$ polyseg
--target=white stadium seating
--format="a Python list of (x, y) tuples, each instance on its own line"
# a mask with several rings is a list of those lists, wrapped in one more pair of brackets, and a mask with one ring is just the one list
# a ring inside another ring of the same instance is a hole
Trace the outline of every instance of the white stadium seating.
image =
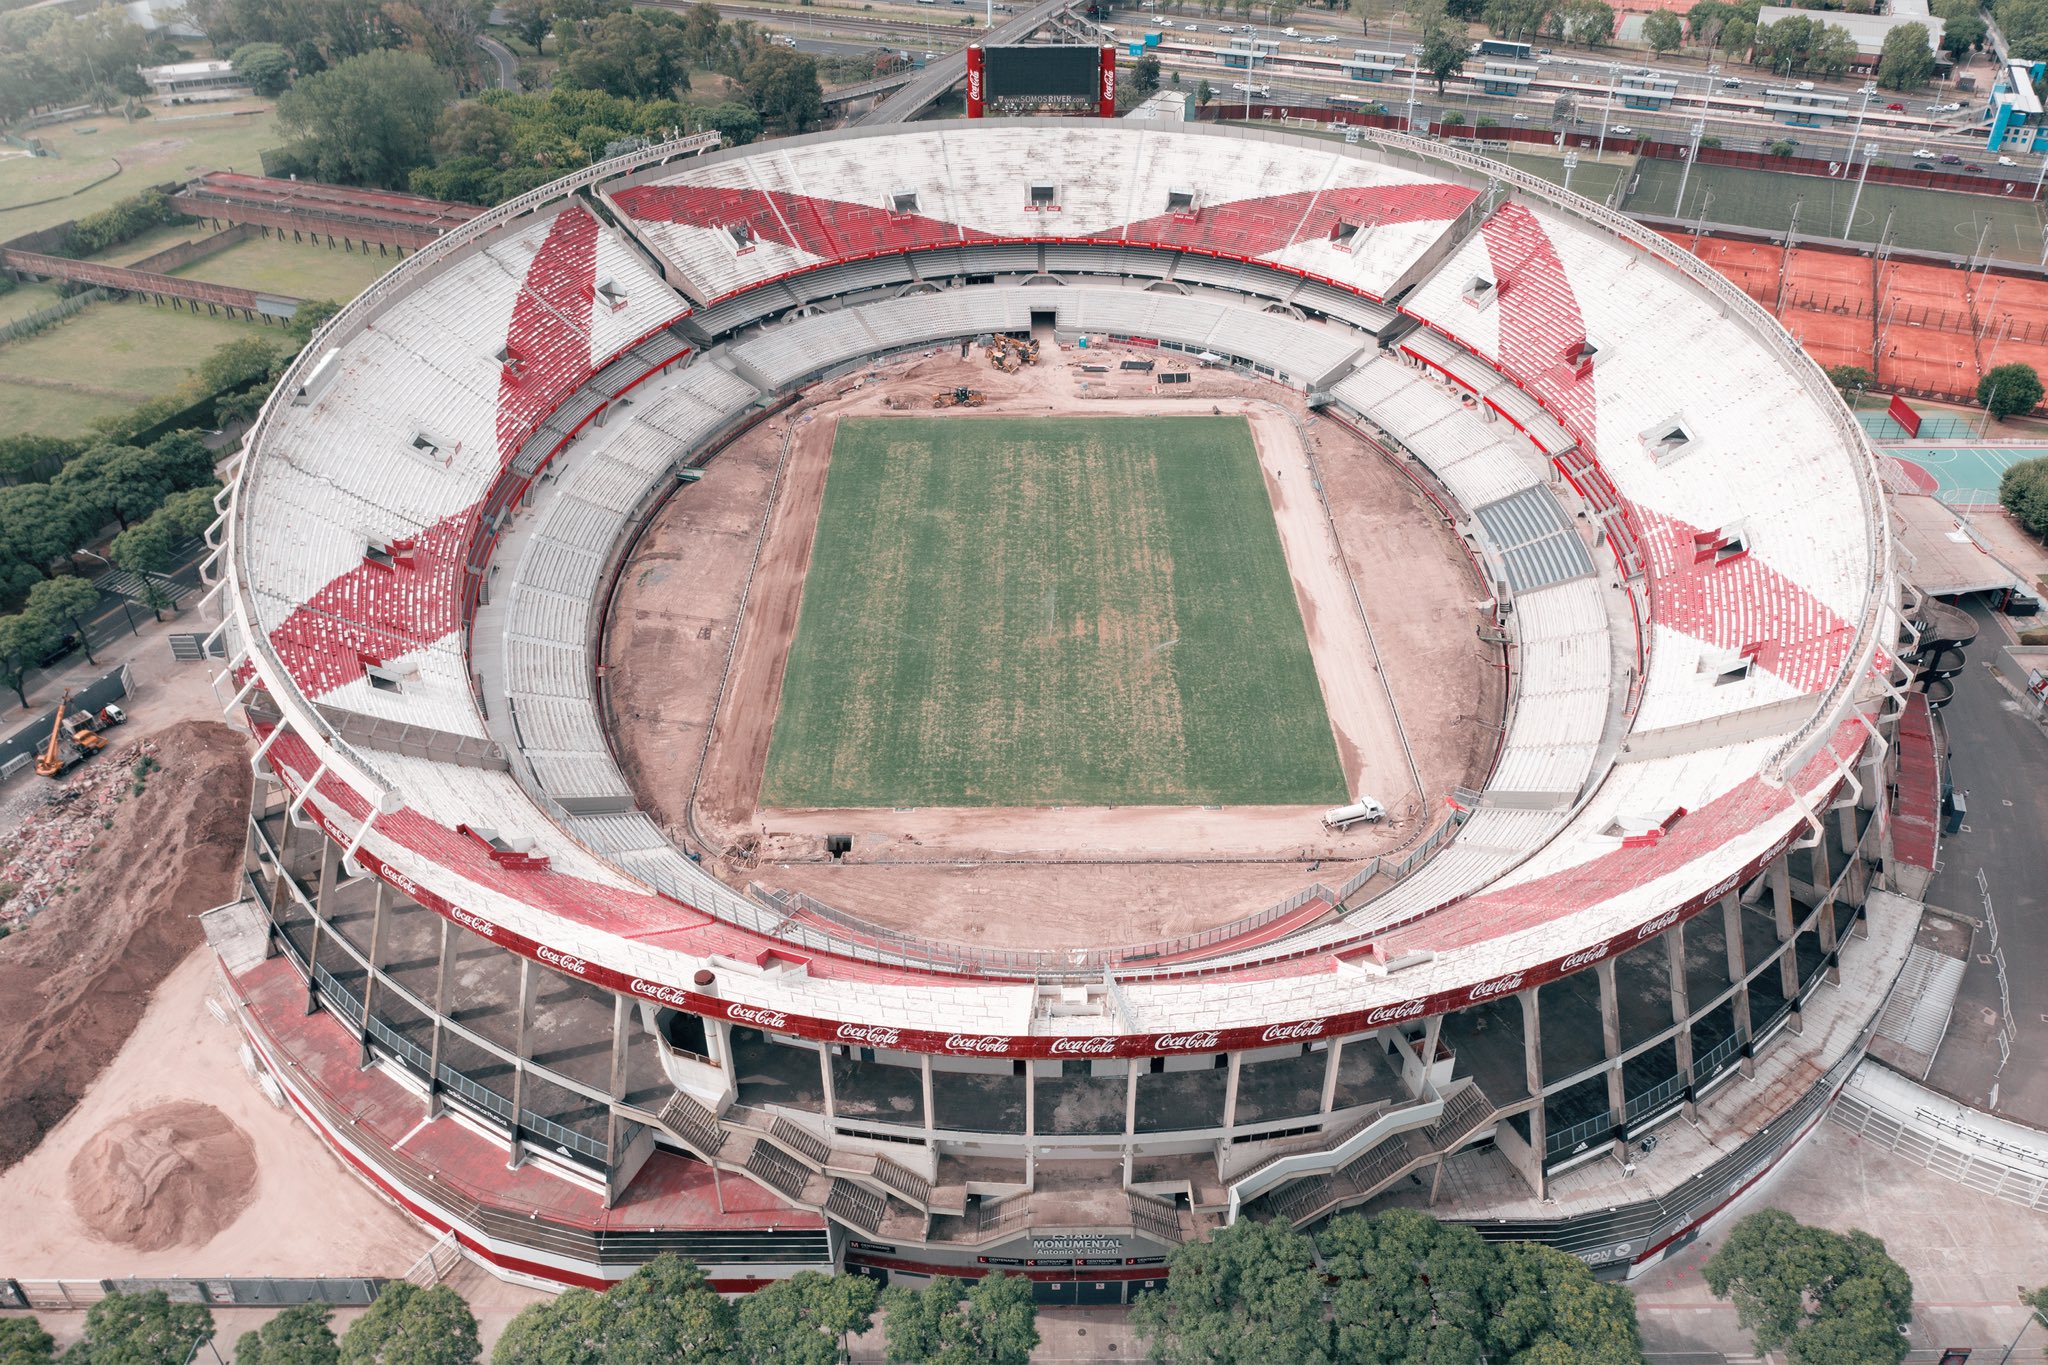
[[(1255, 368), (1303, 390), (1327, 386), (1333, 412), (1426, 465), (1493, 566), (1537, 543), (1500, 618), (1513, 655), (1513, 701), (1495, 768), (1445, 847), (1383, 873), (1349, 909), (1281, 939), (1117, 973), (1121, 1030), (1223, 1029), (1456, 995), (1628, 932), (1778, 848), (1855, 761), (1863, 736), (1855, 702), (1894, 581), (1873, 455), (1814, 368), (1732, 291), (1600, 209), (1495, 167), (1376, 135), (1355, 146), (1232, 130), (995, 120), (781, 140), (647, 168), (594, 187), (600, 204), (515, 202), (423, 251), (337, 321), (294, 368), (251, 436), (223, 556), (247, 663), (290, 728), (269, 759), (333, 823), (355, 830), (380, 792), (398, 796), (361, 845), (424, 895), (620, 975), (675, 988), (714, 960), (726, 1000), (812, 1018), (996, 1035), (1092, 1027), (1039, 1015), (1032, 982), (977, 976), (971, 948), (937, 962), (922, 945), (806, 924), (715, 882), (635, 807), (598, 722), (592, 651), (598, 598), (631, 517), (717, 434), (788, 390), (866, 358), (1054, 318), (1059, 332), (1137, 337)], [(337, 712), (504, 742), (509, 771), (352, 746), (331, 723)], [(473, 837), (481, 829), (548, 862), (509, 871)], [(1363, 969), (1367, 953), (1434, 953), (1398, 976)], [(1631, 755), (1628, 736), (1687, 728), (1687, 740)]]

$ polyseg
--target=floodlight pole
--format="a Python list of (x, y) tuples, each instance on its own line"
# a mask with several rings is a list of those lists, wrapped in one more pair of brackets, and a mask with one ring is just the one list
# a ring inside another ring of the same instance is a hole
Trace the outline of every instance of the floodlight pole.
[(1705, 131), (1705, 122), (1703, 117), (1692, 124), (1690, 146), (1681, 175), (1681, 181), (1673, 211), (1675, 217), (1682, 218), (1684, 197), (1689, 181), (1690, 172), (1699, 153), (1701, 141)]
[(1845, 224), (1843, 236), (1845, 240), (1850, 239), (1853, 232), (1853, 224), (1875, 149), (1866, 145), (1862, 170), (1858, 177), (1856, 186)]

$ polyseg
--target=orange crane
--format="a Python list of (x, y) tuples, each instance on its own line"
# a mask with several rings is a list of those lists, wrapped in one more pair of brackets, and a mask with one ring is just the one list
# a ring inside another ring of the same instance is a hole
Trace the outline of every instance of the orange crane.
[(60, 747), (63, 719), (71, 694), (67, 689), (60, 701), (54, 720), (48, 744), (38, 756), (35, 767), (38, 774), (50, 778), (59, 777), (80, 761), (77, 755), (63, 752)]

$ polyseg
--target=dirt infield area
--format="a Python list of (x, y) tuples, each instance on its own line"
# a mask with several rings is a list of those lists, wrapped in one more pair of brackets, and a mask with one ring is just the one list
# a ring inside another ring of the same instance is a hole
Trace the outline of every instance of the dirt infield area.
[[(129, 792), (46, 908), (0, 947), (0, 1055), (8, 1060), (0, 1079), (0, 1170), (21, 1159), (70, 1111), (127, 1037), (160, 981), (202, 941), (196, 916), (230, 898), (242, 847), (248, 783), (243, 736), (216, 722), (185, 721), (160, 732), (153, 756), (160, 767)], [(90, 771), (134, 761), (127, 753), (101, 756)]]
[[(1474, 633), (1482, 593), (1458, 538), (1397, 467), (1342, 427), (1307, 414), (1297, 393), (1163, 352), (1049, 349), (1039, 365), (1008, 375), (950, 350), (905, 358), (823, 387), (734, 443), (658, 515), (622, 573), (608, 623), (605, 659), (613, 735), (630, 780), (654, 817), (725, 879), (798, 889), (880, 924), (995, 945), (1116, 942), (1171, 936), (1266, 907), (1311, 880), (1339, 881), (1365, 857), (1414, 842), (1434, 824), (1452, 787), (1479, 781), (1491, 762), (1504, 691), (1498, 657)], [(1391, 809), (1388, 823), (1332, 836), (1320, 826), (1321, 807), (1080, 806), (760, 810), (760, 788), (840, 417), (930, 414), (932, 393), (958, 384), (986, 392), (985, 415), (1244, 415), (1249, 421), (1348, 787), (1373, 793)], [(1142, 354), (1193, 379), (1163, 391), (1152, 374), (1115, 372), (1121, 354)], [(841, 863), (825, 858), (823, 837), (850, 833), (854, 852)], [(1082, 372), (1080, 361), (1109, 365), (1110, 373)]]

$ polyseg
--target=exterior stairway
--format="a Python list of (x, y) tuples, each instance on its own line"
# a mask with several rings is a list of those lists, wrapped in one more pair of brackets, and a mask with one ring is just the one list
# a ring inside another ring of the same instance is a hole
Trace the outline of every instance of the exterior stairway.
[(1283, 1219), (1299, 1227), (1340, 1208), (1364, 1202), (1412, 1172), (1453, 1153), (1475, 1133), (1492, 1121), (1497, 1109), (1475, 1083), (1469, 1083), (1446, 1096), (1441, 1114), (1427, 1126), (1394, 1133), (1329, 1173), (1311, 1173), (1293, 1179), (1245, 1204), (1246, 1214)]

